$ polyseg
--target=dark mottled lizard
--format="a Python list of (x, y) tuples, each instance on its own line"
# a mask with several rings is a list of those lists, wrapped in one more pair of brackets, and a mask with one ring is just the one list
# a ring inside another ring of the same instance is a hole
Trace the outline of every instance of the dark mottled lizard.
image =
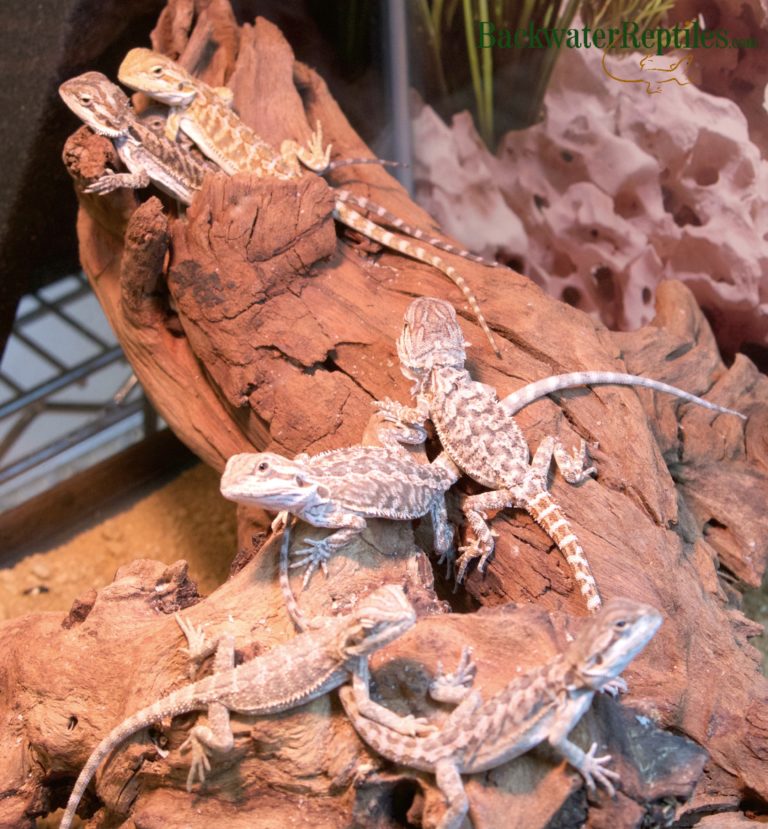
[(494, 537), (486, 522), (486, 512), (512, 507), (525, 509), (555, 541), (571, 568), (591, 611), (599, 609), (600, 598), (585, 555), (563, 512), (550, 495), (546, 482), (553, 455), (565, 480), (576, 485), (596, 471), (588, 467), (585, 442), (572, 457), (555, 437), (544, 438), (531, 461), (528, 444), (510, 413), (551, 392), (587, 383), (605, 383), (638, 386), (672, 394), (720, 413), (743, 415), (668, 385), (647, 378), (618, 373), (588, 372), (558, 375), (527, 386), (500, 402), (493, 387), (474, 381), (465, 367), (465, 340), (451, 305), (443, 300), (421, 297), (410, 304), (397, 345), (403, 375), (414, 381), (415, 409), (386, 399), (377, 405), (386, 416), (401, 424), (422, 425), (427, 418), (432, 420), (445, 452), (462, 471), (492, 491), (466, 497), (462, 507), (473, 536), (460, 556), (457, 580), (461, 582), (469, 562), (479, 556), (481, 570), (494, 550)]
[(218, 171), (217, 167), (206, 160), (196, 158), (189, 150), (157, 133), (142, 123), (133, 110), (126, 95), (102, 73), (88, 72), (62, 83), (59, 94), (68, 107), (92, 130), (111, 139), (122, 161), (130, 173), (107, 172), (85, 188), (85, 192), (104, 194), (123, 187), (136, 189), (146, 187), (152, 182), (164, 191), (188, 206), (195, 191), (200, 188), (204, 174)]
[(401, 765), (433, 773), (448, 806), (437, 829), (458, 829), (470, 807), (460, 775), (485, 772), (513, 759), (546, 741), (581, 773), (589, 789), (598, 782), (612, 794), (618, 775), (605, 767), (611, 756), (595, 756), (596, 743), (586, 753), (567, 738), (569, 733), (589, 707), (596, 692), (613, 688), (619, 675), (650, 640), (663, 620), (654, 608), (626, 599), (611, 599), (599, 614), (590, 618), (564, 652), (545, 665), (520, 676), (485, 701), (479, 692), (464, 687), (472, 681), (473, 668), (465, 651), (456, 674), (438, 678), (429, 689), (438, 700), (459, 703), (434, 734), (421, 737), (407, 737), (366, 720), (358, 710), (349, 688), (339, 692), (344, 708), (361, 738), (382, 756)]

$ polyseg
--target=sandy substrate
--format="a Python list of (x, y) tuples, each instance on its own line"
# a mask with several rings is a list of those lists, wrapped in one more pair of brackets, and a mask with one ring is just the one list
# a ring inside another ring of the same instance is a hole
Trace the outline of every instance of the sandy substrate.
[(4, 619), (39, 611), (68, 611), (74, 599), (93, 588), (101, 588), (113, 580), (116, 570), (124, 564), (138, 558), (149, 558), (168, 563), (184, 558), (189, 564), (190, 575), (197, 583), (201, 593), (207, 594), (226, 579), (230, 563), (236, 552), (236, 534), (235, 505), (224, 500), (218, 492), (219, 476), (206, 466), (200, 464), (181, 474), (173, 481), (142, 498), (131, 507), (78, 534), (64, 544), (28, 556), (13, 566), (0, 569), (0, 618)]

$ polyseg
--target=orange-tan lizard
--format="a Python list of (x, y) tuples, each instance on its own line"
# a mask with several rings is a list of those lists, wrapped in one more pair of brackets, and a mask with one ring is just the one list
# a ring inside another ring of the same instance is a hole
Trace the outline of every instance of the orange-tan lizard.
[[(261, 176), (273, 176), (283, 180), (295, 179), (302, 175), (302, 166), (322, 175), (330, 165), (330, 145), (323, 149), (322, 131), (319, 124), (305, 148), (292, 140), (283, 141), (278, 151), (241, 121), (231, 107), (232, 94), (227, 88), (213, 88), (191, 75), (178, 64), (162, 54), (143, 48), (135, 48), (128, 53), (118, 71), (118, 79), (126, 85), (168, 105), (171, 109), (166, 125), (166, 136), (174, 141), (180, 131), (189, 136), (207, 156), (228, 173), (247, 172)], [(365, 208), (371, 203), (345, 192), (336, 192), (334, 216), (338, 221), (385, 246), (438, 269), (452, 280), (462, 292), (495, 351), (499, 353), (494, 337), (480, 310), (477, 301), (463, 277), (443, 259), (409, 240), (396, 235), (369, 220), (348, 205), (354, 203)], [(462, 255), (467, 254), (430, 237), (417, 229), (411, 234), (438, 247)], [(405, 223), (393, 217), (399, 229), (408, 233)], [(383, 208), (378, 214), (386, 219)]]

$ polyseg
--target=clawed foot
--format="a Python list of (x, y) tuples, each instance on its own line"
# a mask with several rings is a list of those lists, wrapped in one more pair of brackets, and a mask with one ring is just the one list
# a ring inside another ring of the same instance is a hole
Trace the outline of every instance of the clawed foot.
[[(484, 572), (486, 565), (494, 550), (495, 544), (486, 545), (474, 538), (467, 546), (459, 547), (460, 556), (457, 562), (458, 569), (456, 579), (457, 586), (463, 581), (467, 568), (472, 561), (478, 558), (480, 559), (478, 566), (480, 573)], [(498, 537), (498, 532), (490, 531), (490, 535), (494, 538)]]
[(618, 697), (619, 693), (628, 693), (628, 686), (625, 680), (621, 677), (617, 677), (617, 678), (610, 680), (603, 685), (601, 690), (606, 693), (614, 697)]
[(579, 484), (597, 474), (597, 469), (593, 466), (586, 466), (589, 461), (586, 442), (582, 439), (578, 448), (570, 456), (566, 449), (557, 443), (554, 452), (558, 467), (566, 481), (575, 485)]
[(582, 471), (577, 477), (576, 483), (580, 483), (594, 476), (596, 476), (597, 472), (597, 468), (594, 466), (590, 466)]
[(463, 581), (468, 567), (471, 562), (482, 555), (475, 541), (469, 544), (458, 548), (460, 555), (456, 562), (457, 570), (456, 575), (455, 590)]
[(193, 676), (199, 663), (208, 656), (215, 650), (215, 644), (208, 641), (202, 627), (193, 625), (178, 613), (174, 613), (174, 618), (184, 634), (188, 643), (187, 647), (180, 648), (181, 652), (187, 655), (192, 664), (189, 675)]
[(187, 777), (186, 786), (187, 791), (191, 792), (196, 781), (204, 783), (207, 773), (211, 767), (208, 752), (203, 743), (196, 737), (193, 728), (193, 731), (180, 747), (180, 751), (183, 753), (188, 750), (192, 751), (192, 756), (190, 765), (190, 769)]
[(330, 163), (331, 147), (330, 143), (324, 150), (323, 143), (322, 127), (320, 121), (316, 121), (316, 129), (311, 135), (307, 143), (306, 148), (300, 147), (297, 151), (297, 155), (302, 163), (314, 171), (319, 173), (327, 169)]
[(290, 564), (290, 569), (299, 568), (306, 565), (307, 569), (304, 576), (302, 588), (305, 589), (315, 571), (320, 567), (327, 578), (328, 570), (327, 563), (330, 558), (332, 551), (329, 547), (326, 539), (306, 539), (305, 543), (308, 545), (293, 552), (292, 555), (296, 560)]
[(471, 658), (472, 648), (464, 645), (456, 671), (449, 673), (444, 673), (442, 662), (438, 662), (436, 678), (429, 684), (430, 695), (435, 699), (441, 701), (457, 701), (472, 685), (476, 676), (477, 668)]
[(577, 484), (593, 476), (597, 476), (597, 468), (594, 466), (585, 467), (590, 460), (586, 443), (582, 438), (578, 452), (575, 453), (574, 460), (581, 465), (581, 470), (577, 477)]
[(597, 743), (593, 743), (586, 754), (579, 770), (584, 778), (587, 786), (590, 790), (594, 790), (597, 782), (603, 786), (612, 798), (616, 793), (613, 781), (619, 782), (621, 775), (603, 766), (611, 760), (611, 755), (604, 755), (600, 757), (596, 757)]
[(107, 168), (103, 175), (83, 189), (85, 194), (108, 194), (121, 186), (119, 174)]
[(412, 737), (428, 735), (438, 731), (438, 728), (430, 723), (424, 718), (408, 715), (399, 717), (399, 721), (394, 721), (389, 724), (391, 728), (401, 734)]

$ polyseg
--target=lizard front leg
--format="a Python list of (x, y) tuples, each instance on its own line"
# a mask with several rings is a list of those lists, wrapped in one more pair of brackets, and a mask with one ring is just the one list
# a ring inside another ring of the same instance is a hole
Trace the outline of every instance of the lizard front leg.
[(513, 505), (525, 509), (555, 542), (570, 567), (575, 580), (590, 612), (596, 612), (603, 605), (587, 558), (565, 514), (552, 497), (547, 487), (548, 472), (553, 455), (565, 479), (570, 483), (579, 483), (595, 471), (592, 467), (584, 468), (587, 461), (585, 445), (582, 441), (580, 449), (571, 456), (555, 437), (547, 437), (539, 445), (521, 484), (510, 491), (516, 497)]
[(572, 484), (579, 484), (597, 472), (595, 467), (587, 467), (588, 459), (586, 443), (582, 440), (578, 449), (571, 454), (558, 439), (553, 436), (547, 436), (540, 443), (520, 485), (525, 492), (531, 494), (548, 489), (548, 476), (553, 456), (560, 471), (566, 481)]
[[(374, 424), (373, 430), (375, 439), (379, 444), (396, 453), (409, 457), (403, 445), (419, 445), (425, 443), (427, 436), (427, 431), (422, 425), (414, 423), (408, 423), (388, 418), (382, 414), (373, 416)], [(367, 443), (364, 436), (363, 445)]]
[(610, 753), (596, 758), (597, 743), (593, 743), (587, 753), (566, 738), (562, 739), (551, 744), (573, 767), (577, 769), (584, 779), (588, 789), (594, 790), (597, 782), (603, 786), (612, 798), (615, 794), (614, 781), (618, 782), (621, 775), (604, 766), (612, 759)]
[(370, 675), (367, 657), (360, 657), (357, 663), (352, 670), (352, 690), (356, 706), (360, 715), (400, 734), (411, 736), (432, 733), (438, 729), (422, 718), (415, 717), (411, 715), (401, 716), (372, 700), (370, 696)]
[(137, 189), (141, 189), (149, 186), (151, 180), (147, 172), (143, 169), (133, 173), (115, 173), (114, 171), (107, 169), (104, 174), (85, 188), (84, 192), (90, 194), (106, 194), (120, 188)]
[(406, 426), (417, 426), (422, 427), (429, 417), (429, 402), (424, 395), (418, 395), (415, 407), (409, 407), (388, 398), (373, 403), (377, 410), (389, 421)]
[(330, 165), (331, 145), (323, 148), (323, 139), (321, 122), (317, 121), (315, 130), (311, 135), (306, 147), (301, 146), (298, 142), (287, 139), (281, 143), (280, 152), (285, 162), (290, 166), (295, 166), (296, 159), (309, 169), (319, 174), (323, 174)]
[(358, 515), (338, 511), (324, 517), (322, 526), (329, 526), (340, 529), (323, 539), (313, 539), (309, 538), (305, 540), (306, 546), (292, 553), (296, 559), (290, 566), (296, 568), (307, 565), (303, 583), (303, 589), (307, 586), (315, 570), (320, 567), (326, 576), (328, 575), (327, 562), (334, 553), (349, 542), (363, 531), (367, 525), (365, 519)]
[(459, 829), (469, 809), (469, 802), (466, 794), (458, 767), (455, 760), (449, 757), (438, 761), (435, 768), (436, 782), (447, 803), (447, 809), (437, 825), (437, 829)]
[[(180, 752), (191, 751), (191, 762), (186, 784), (187, 791), (191, 791), (196, 780), (203, 783), (210, 768), (209, 751), (225, 753), (233, 748), (234, 742), (229, 719), (229, 711), (225, 704), (218, 702), (211, 702), (207, 710), (208, 725), (196, 725), (180, 747)], [(201, 629), (192, 625), (177, 614), (176, 619), (188, 641), (187, 652), (193, 660), (197, 660), (210, 651), (210, 647), (206, 642)], [(214, 661), (214, 674), (230, 671), (235, 668), (235, 659), (234, 636), (225, 633), (218, 641)]]

